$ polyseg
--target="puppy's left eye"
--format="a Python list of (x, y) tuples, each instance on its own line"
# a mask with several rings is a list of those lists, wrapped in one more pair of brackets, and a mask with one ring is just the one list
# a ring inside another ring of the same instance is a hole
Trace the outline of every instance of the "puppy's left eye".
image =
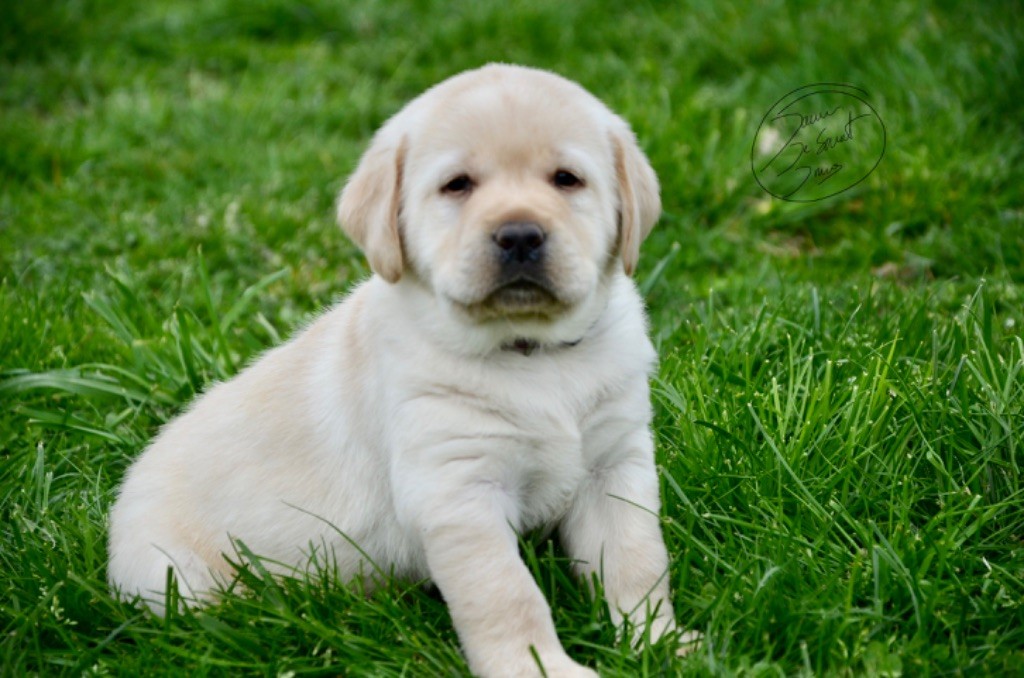
[(552, 177), (552, 181), (557, 187), (565, 189), (579, 188), (583, 186), (583, 181), (575, 174), (567, 170), (559, 169), (554, 174)]

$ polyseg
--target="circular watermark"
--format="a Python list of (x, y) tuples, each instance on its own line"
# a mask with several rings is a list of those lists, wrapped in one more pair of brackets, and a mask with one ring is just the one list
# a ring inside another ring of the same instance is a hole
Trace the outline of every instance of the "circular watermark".
[(751, 148), (751, 167), (755, 178), (763, 189), (779, 199), (796, 202), (813, 202), (839, 194), (857, 185), (873, 172), (884, 155), (886, 144), (886, 128), (877, 112), (868, 102), (867, 92), (853, 85), (834, 83), (817, 83), (795, 89), (776, 102), (761, 120)]

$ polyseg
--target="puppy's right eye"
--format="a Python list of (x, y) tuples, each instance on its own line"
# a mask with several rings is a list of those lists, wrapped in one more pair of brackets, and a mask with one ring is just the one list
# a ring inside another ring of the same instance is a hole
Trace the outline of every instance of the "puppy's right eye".
[(462, 194), (468, 192), (473, 186), (472, 178), (465, 174), (460, 174), (450, 180), (441, 187), (441, 192), (451, 194)]

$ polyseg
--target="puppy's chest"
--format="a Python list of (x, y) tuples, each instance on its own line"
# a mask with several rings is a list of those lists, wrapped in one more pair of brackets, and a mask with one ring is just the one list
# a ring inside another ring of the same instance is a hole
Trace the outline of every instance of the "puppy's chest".
[(587, 464), (580, 436), (576, 431), (565, 431), (564, 435), (553, 434), (550, 429), (544, 437), (525, 430), (509, 450), (509, 456), (503, 460), (505, 466), (500, 485), (515, 501), (519, 512), (521, 530), (531, 530), (557, 521), (567, 510), (579, 486), (587, 476)]
[(421, 396), (410, 401), (410, 415), (403, 420), (413, 425), (398, 426), (411, 446), (427, 440), (439, 452), (434, 464), (443, 464), (450, 460), (471, 460), (473, 471), (465, 476), (472, 482), (491, 486), (506, 495), (515, 508), (515, 526), (522, 531), (545, 527), (560, 520), (595, 469), (609, 465), (626, 430), (644, 426), (645, 409), (637, 410), (634, 400), (646, 398), (646, 382), (642, 373), (623, 374), (602, 364), (581, 371), (540, 365), (541, 369), (493, 370), (471, 373), (453, 368), (447, 380), (435, 379), (415, 389)]
[(520, 530), (531, 530), (551, 525), (562, 518), (582, 485), (591, 475), (594, 468), (605, 462), (609, 453), (606, 444), (608, 439), (605, 435), (595, 436), (593, 427), (582, 410), (554, 405), (542, 412), (531, 408), (518, 412), (514, 410), (506, 412), (506, 420), (514, 424), (515, 434), (506, 439), (508, 443), (501, 460), (502, 468), (500, 485), (517, 502), (520, 518)]

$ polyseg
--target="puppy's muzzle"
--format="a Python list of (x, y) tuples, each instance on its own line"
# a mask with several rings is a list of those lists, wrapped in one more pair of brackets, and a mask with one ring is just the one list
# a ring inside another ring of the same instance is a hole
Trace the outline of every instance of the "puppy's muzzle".
[(521, 283), (531, 283), (546, 288), (549, 282), (544, 271), (546, 233), (538, 223), (517, 221), (504, 223), (496, 229), (492, 237), (495, 245), (499, 268), (497, 282), (499, 286)]
[(493, 239), (499, 250), (499, 256), (503, 267), (513, 267), (539, 263), (542, 257), (546, 236), (543, 230), (538, 224), (531, 222), (510, 222), (502, 225), (494, 232)]
[(551, 281), (545, 269), (546, 245), (547, 236), (543, 228), (535, 222), (517, 221), (504, 223), (495, 230), (492, 236), (498, 265), (492, 301), (503, 307), (523, 310), (534, 309), (550, 304), (555, 298)]

